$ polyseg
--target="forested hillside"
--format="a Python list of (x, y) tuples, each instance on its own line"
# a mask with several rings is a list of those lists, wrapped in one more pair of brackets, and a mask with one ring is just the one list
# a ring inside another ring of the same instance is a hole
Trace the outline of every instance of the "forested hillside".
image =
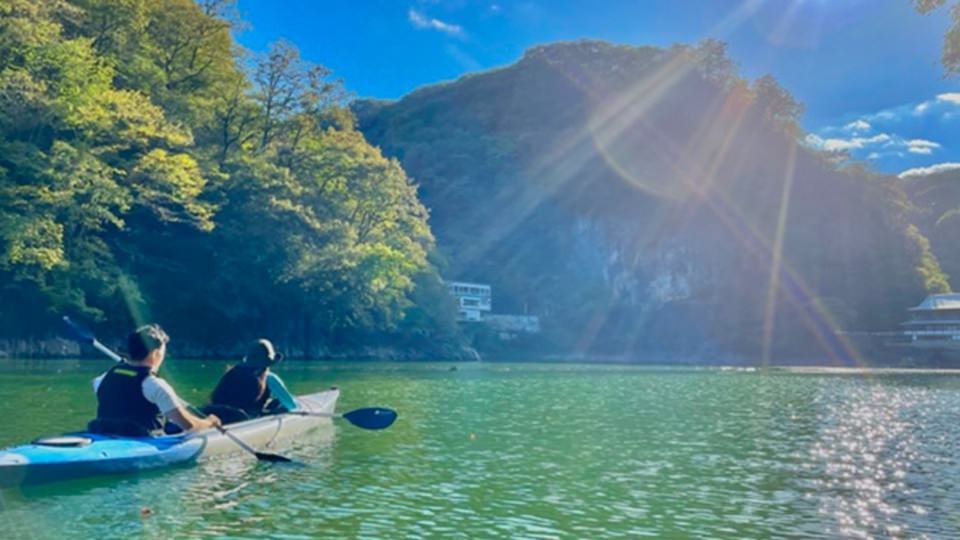
[(841, 155), (825, 155), (802, 145), (797, 120), (803, 108), (769, 76), (750, 81), (743, 79), (719, 42), (710, 41), (667, 48), (619, 46), (592, 40), (533, 47), (516, 64), (419, 89), (397, 101), (355, 101), (359, 125), (369, 141), (398, 159), (419, 185), (440, 250), (449, 258), (450, 276), (493, 284), (495, 311), (535, 313), (542, 316), (546, 343), (565, 350), (634, 355), (652, 351), (681, 351), (708, 356), (728, 352), (757, 355), (836, 357), (847, 355), (834, 330), (891, 330), (926, 293), (950, 287), (926, 239), (911, 222), (910, 202), (894, 178), (869, 173)]
[(257, 334), (272, 337), (286, 350), (315, 355), (371, 343), (413, 348), (457, 341), (453, 307), (427, 257), (434, 242), (414, 186), (396, 160), (385, 157), (355, 129), (342, 84), (324, 67), (301, 60), (294, 45), (278, 41), (265, 53), (247, 53), (236, 46), (229, 31), (237, 21), (227, 0), (2, 0), (0, 4), (0, 299), (0, 337), (28, 338), (50, 334), (59, 315), (67, 313), (106, 325), (99, 329), (109, 336), (122, 335), (132, 324), (157, 320), (169, 330), (181, 354), (216, 354), (233, 350)]
[(533, 47), (515, 64), (418, 89), (398, 101), (351, 100), (342, 83), (323, 66), (301, 60), (294, 45), (280, 40), (264, 52), (245, 52), (230, 35), (239, 23), (230, 0), (1, 0), (0, 10), (0, 252), (0, 338), (31, 339), (53, 334), (60, 314), (79, 316), (114, 337), (138, 322), (157, 321), (169, 329), (182, 354), (228, 354), (253, 335), (272, 336), (287, 352), (312, 356), (382, 348), (424, 356), (459, 354), (465, 339), (440, 276), (493, 284), (495, 312), (539, 314), (544, 331), (532, 344), (542, 351), (617, 354), (634, 358), (650, 352), (689, 353), (706, 360), (720, 355), (837, 357), (849, 354), (834, 331), (892, 329), (926, 293), (949, 290), (948, 273), (960, 274), (960, 256), (951, 241), (957, 221), (951, 183), (937, 177), (898, 179), (869, 172), (843, 155), (826, 155), (802, 145), (801, 106), (770, 76), (746, 81), (717, 41), (666, 48), (620, 46), (593, 40)]
[(955, 278), (960, 278), (960, 206), (960, 174), (955, 170), (936, 173), (904, 176), (898, 183), (907, 194), (911, 202), (911, 219), (929, 240), (932, 252), (936, 254), (945, 273)]

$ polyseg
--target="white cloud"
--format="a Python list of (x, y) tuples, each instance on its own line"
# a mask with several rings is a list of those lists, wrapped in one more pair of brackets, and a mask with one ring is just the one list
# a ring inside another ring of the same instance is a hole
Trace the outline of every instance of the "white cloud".
[[(928, 131), (930, 120), (937, 120), (940, 124), (938, 129), (956, 129), (955, 121), (960, 120), (960, 92), (938, 94), (930, 99), (919, 102), (908, 103), (883, 109), (870, 114), (865, 114), (847, 123), (824, 127), (818, 130), (817, 134), (825, 139), (834, 137), (848, 141), (853, 137), (862, 137), (873, 132), (887, 132), (895, 139), (903, 139), (896, 133), (907, 132)], [(849, 144), (833, 142), (842, 146), (849, 146)], [(945, 124), (955, 124), (950, 127)]]
[(874, 136), (867, 138), (859, 138), (855, 137), (854, 140), (864, 144), (888, 143), (892, 141), (892, 137), (886, 133), (881, 133)]
[(952, 170), (960, 169), (960, 163), (956, 162), (945, 162), (925, 167), (913, 168), (901, 172), (897, 177), (902, 178), (930, 175)]
[(863, 132), (870, 131), (872, 128), (871, 124), (861, 119), (859, 119), (845, 125), (843, 129), (849, 132)]
[(435, 18), (428, 17), (411, 7), (408, 10), (408, 19), (416, 28), (423, 29), (434, 29), (452, 35), (461, 35), (463, 32), (463, 28), (455, 24), (445, 22)]
[[(904, 121), (910, 117), (920, 117), (931, 114), (939, 116), (946, 120), (951, 120), (951, 111), (955, 111), (960, 104), (960, 93), (953, 92), (939, 94), (933, 98), (918, 103), (908, 104), (887, 108), (874, 113), (863, 116), (862, 120), (873, 123), (888, 123)], [(853, 123), (844, 126), (845, 129)]]
[(819, 149), (823, 148), (824, 139), (816, 134), (810, 133), (805, 136), (805, 142), (810, 146)]
[(923, 139), (913, 139), (905, 141), (907, 146), (908, 152), (919, 154), (927, 155), (931, 154), (933, 150), (941, 147), (940, 143)]
[[(933, 99), (926, 100), (915, 105), (912, 110), (914, 116), (922, 116), (931, 112), (945, 117), (945, 119), (950, 119), (951, 114), (950, 111), (960, 104), (960, 93), (953, 92), (951, 93), (943, 93), (939, 94)], [(900, 113), (905, 106), (891, 109)], [(895, 114), (895, 117), (901, 115)]]
[(848, 140), (836, 138), (831, 138), (823, 141), (823, 148), (828, 151), (833, 151), (846, 150), (863, 147), (861, 142), (854, 140)]
[(875, 159), (891, 156), (903, 156), (905, 152), (922, 155), (931, 155), (933, 151), (942, 147), (940, 143), (925, 139), (905, 139), (897, 135), (891, 135), (887, 133), (881, 133), (868, 137), (862, 137), (856, 136), (848, 138), (824, 138), (814, 134), (807, 134), (806, 143), (812, 147), (830, 152), (839, 151), (870, 151), (865, 159)]
[(871, 114), (861, 114), (845, 122), (821, 128), (806, 138), (806, 144), (819, 150), (848, 152), (853, 158), (874, 161), (885, 167), (907, 168), (922, 165), (931, 158), (941, 161), (956, 159), (958, 149), (949, 142), (956, 138), (960, 125), (960, 92), (948, 92), (932, 95), (929, 99), (907, 103), (879, 110)]
[[(960, 93), (942, 93), (937, 95), (934, 99), (927, 100), (915, 105), (912, 110), (913, 116), (922, 116), (935, 109), (940, 111), (942, 115), (944, 112), (944, 107), (951, 108), (960, 104)], [(891, 110), (902, 111), (903, 107), (899, 107)], [(945, 114), (949, 115), (949, 111)]]
[(807, 143), (816, 148), (832, 151), (859, 149), (871, 146), (885, 146), (890, 144), (892, 140), (891, 136), (885, 133), (881, 133), (870, 137), (853, 137), (849, 139), (837, 138), (822, 138), (813, 134), (809, 134), (806, 139)]
[(960, 105), (960, 93), (944, 93), (938, 95), (936, 99), (942, 102), (948, 102), (954, 104)]
[(899, 108), (893, 109), (883, 110), (873, 114), (863, 117), (871, 122), (896, 120), (902, 114)]

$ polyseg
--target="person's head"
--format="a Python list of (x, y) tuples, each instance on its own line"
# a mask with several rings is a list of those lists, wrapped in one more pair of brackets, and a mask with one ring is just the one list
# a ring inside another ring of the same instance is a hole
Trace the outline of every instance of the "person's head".
[(127, 351), (130, 357), (133, 362), (149, 364), (158, 367), (165, 357), (166, 347), (169, 337), (159, 325), (155, 324), (150, 324), (139, 327), (128, 335), (127, 342)]
[(282, 353), (277, 353), (269, 340), (265, 339), (258, 339), (249, 347), (243, 361), (243, 365), (253, 368), (262, 368), (264, 371), (271, 366), (281, 361), (283, 357)]

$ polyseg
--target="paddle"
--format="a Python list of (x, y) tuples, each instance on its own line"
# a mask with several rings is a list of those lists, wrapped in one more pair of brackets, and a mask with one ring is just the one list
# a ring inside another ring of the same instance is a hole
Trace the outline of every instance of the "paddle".
[[(93, 333), (75, 323), (69, 317), (65, 316), (62, 319), (69, 334), (76, 340), (89, 344), (118, 363), (124, 359), (98, 341)], [(278, 454), (259, 452), (254, 449), (235, 435), (222, 426), (215, 426), (217, 430), (228, 437), (243, 449), (252, 454), (260, 461), (293, 463), (295, 461)], [(186, 406), (196, 414), (200, 412), (189, 405)]]
[(344, 418), (354, 425), (365, 429), (374, 430), (384, 429), (393, 424), (397, 417), (397, 412), (389, 408), (375, 407), (367, 407), (365, 408), (359, 408), (343, 413), (334, 413), (303, 411), (291, 411), (285, 414), (290, 414), (308, 416), (315, 416), (337, 418)]
[(124, 359), (98, 341), (93, 333), (75, 323), (67, 316), (63, 316), (62, 319), (65, 329), (70, 336), (74, 339), (92, 346), (116, 362), (120, 362)]
[(215, 426), (218, 431), (225, 435), (246, 451), (254, 455), (258, 460), (262, 461), (286, 463), (298, 463), (293, 460), (284, 456), (277, 454), (260, 452), (255, 450), (242, 440), (231, 432), (224, 428), (223, 426), (219, 425)]

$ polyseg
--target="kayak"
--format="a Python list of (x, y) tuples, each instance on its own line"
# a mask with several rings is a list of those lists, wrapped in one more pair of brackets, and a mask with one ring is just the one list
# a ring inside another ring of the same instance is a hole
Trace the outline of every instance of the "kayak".
[[(143, 470), (188, 463), (213, 456), (242, 451), (238, 444), (216, 429), (204, 429), (183, 434), (151, 437), (130, 437), (98, 434), (81, 431), (50, 437), (42, 437), (29, 443), (0, 450), (0, 489), (38, 484), (90, 476), (137, 472)], [(301, 434), (323, 423), (330, 423), (330, 416), (312, 416), (303, 412), (333, 414), (339, 392), (335, 387), (328, 390), (296, 397), (300, 407), (295, 412), (264, 416), (226, 425), (227, 431), (254, 448), (268, 448), (276, 442)]]

